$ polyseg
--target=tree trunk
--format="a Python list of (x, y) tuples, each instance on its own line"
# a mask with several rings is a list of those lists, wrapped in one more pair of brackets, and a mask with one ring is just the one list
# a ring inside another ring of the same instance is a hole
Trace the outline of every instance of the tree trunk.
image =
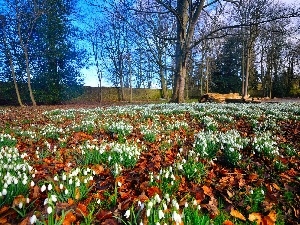
[(16, 82), (15, 68), (13, 62), (12, 56), (10, 50), (8, 48), (5, 32), (3, 30), (3, 39), (5, 51), (7, 57), (8, 57), (10, 69), (11, 69), (11, 73), (13, 78), (14, 85), (17, 97), (18, 102), (21, 107), (25, 107), (24, 106), (21, 99), (20, 93), (18, 87), (17, 80)]
[(242, 97), (247, 98), (248, 96), (248, 85), (250, 70), (250, 65), (251, 51), (251, 47), (250, 45), (247, 49), (247, 53), (246, 66), (246, 75), (245, 79), (244, 92), (244, 96)]
[(175, 102), (180, 103), (184, 102), (184, 94), (185, 86), (186, 72), (187, 72), (186, 68), (187, 56), (188, 56), (187, 51), (188, 42), (187, 38), (188, 34), (187, 35), (188, 21), (188, 17), (189, 1), (185, 0), (178, 0), (177, 3), (177, 10), (178, 14), (177, 21), (177, 39), (175, 57), (176, 57), (175, 62), (175, 81), (173, 89), (172, 101)]
[(25, 47), (24, 52), (26, 62), (26, 66), (27, 80), (28, 87), (30, 95), (31, 100), (34, 107), (37, 105), (34, 97), (31, 85), (31, 78), (29, 64), (28, 52), (26, 48)]
[(207, 56), (206, 61), (206, 93), (209, 93), (209, 59)]
[(242, 83), (242, 96), (245, 96), (245, 45), (243, 40), (242, 53), (242, 58), (241, 62), (242, 60), (241, 67)]
[(18, 34), (21, 47), (24, 53), (26, 66), (27, 82), (29, 90), (31, 100), (34, 107), (36, 106), (36, 103), (31, 86), (31, 78), (29, 64), (28, 50), (26, 45), (24, 44), (23, 39), (21, 33), (21, 28), (20, 21), (18, 21)]
[(161, 84), (162, 94), (161, 92), (162, 98), (166, 99), (167, 97), (167, 89), (165, 76), (164, 69), (160, 64), (159, 68), (159, 72)]

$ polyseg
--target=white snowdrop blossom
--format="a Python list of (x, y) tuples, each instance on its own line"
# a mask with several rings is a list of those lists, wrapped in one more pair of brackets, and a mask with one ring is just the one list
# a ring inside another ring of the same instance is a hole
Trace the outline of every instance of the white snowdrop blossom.
[(162, 220), (160, 219), (164, 218), (164, 214), (162, 210), (159, 210), (158, 215), (159, 213), (159, 219)]
[(180, 214), (179, 214), (175, 211), (173, 211), (172, 216), (173, 221), (177, 224), (180, 224), (181, 222), (181, 218)]
[(146, 212), (146, 216), (149, 217), (151, 212), (151, 208), (148, 208)]
[(130, 210), (129, 209), (125, 212), (124, 216), (128, 219), (130, 216)]
[(41, 192), (44, 192), (46, 190), (46, 186), (44, 185), (42, 185), (41, 190)]
[(55, 195), (51, 195), (51, 199), (53, 202), (57, 202), (57, 196)]
[(52, 189), (53, 188), (51, 183), (49, 183), (48, 186), (48, 190), (51, 191)]
[(3, 189), (2, 192), (3, 197), (4, 196), (7, 195), (7, 189)]
[(161, 201), (160, 197), (157, 193), (154, 198), (157, 203), (160, 203)]
[(30, 224), (32, 224), (36, 223), (37, 219), (36, 215), (34, 215), (30, 217)]
[(47, 209), (47, 213), (50, 214), (54, 211), (53, 210), (51, 206), (48, 206)]

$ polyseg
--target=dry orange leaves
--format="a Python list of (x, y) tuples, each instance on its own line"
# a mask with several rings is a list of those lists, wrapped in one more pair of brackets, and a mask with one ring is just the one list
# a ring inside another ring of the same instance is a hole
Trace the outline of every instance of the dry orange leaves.
[(277, 216), (275, 211), (271, 211), (267, 216), (264, 216), (260, 213), (253, 213), (249, 214), (249, 215), (248, 219), (253, 222), (256, 222), (257, 224), (266, 225), (274, 225), (276, 222), (276, 218)]

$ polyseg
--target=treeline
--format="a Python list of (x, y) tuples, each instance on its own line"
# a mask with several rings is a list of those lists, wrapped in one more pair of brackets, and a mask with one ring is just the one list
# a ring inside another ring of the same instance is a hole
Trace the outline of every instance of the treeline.
[(0, 80), (12, 86), (1, 85), (0, 88), (11, 94), (11, 89), (14, 88), (14, 96), (17, 96), (18, 104), (22, 105), (26, 102), (32, 105), (41, 104), (56, 104), (76, 94), (77, 90), (73, 93), (68, 91), (76, 86), (82, 86), (82, 79), (79, 71), (84, 66), (83, 62), (86, 54), (76, 47), (76, 41), (77, 37), (76, 28), (72, 24), (71, 18), (74, 13), (74, 1), (64, 0), (1, 0), (0, 5)]
[(183, 102), (187, 97), (188, 89), (198, 89), (201, 95), (207, 92), (218, 92), (222, 93), (237, 92), (246, 97), (250, 93), (260, 92), (262, 96), (274, 97), (299, 96), (300, 56), (300, 12), (299, 5), (286, 5), (281, 2), (271, 0), (209, 1), (201, 0), (197, 1), (187, 0), (168, 1), (160, 0), (127, 0), (113, 1), (71, 0), (0, 0), (0, 80), (11, 84), (21, 106), (24, 96), (18, 92), (18, 85), (26, 85), (26, 93), (33, 105), (37, 102), (48, 104), (58, 103), (74, 96), (79, 93), (78, 89), (69, 87), (80, 87), (83, 83), (80, 68), (92, 66), (95, 70), (101, 90), (104, 78), (115, 87), (119, 87), (118, 99), (124, 100), (124, 88), (141, 88), (159, 87), (163, 98), (167, 97), (168, 89), (172, 89), (172, 102)]
[[(153, 0), (130, 0), (126, 1), (115, 1), (111, 3), (90, 4), (88, 12), (95, 12), (100, 11), (100, 17), (98, 13), (86, 14), (86, 22), (87, 40), (91, 47), (94, 58), (93, 63), (97, 69), (100, 82), (103, 75), (116, 86), (122, 87), (151, 87), (155, 82), (162, 90), (162, 97), (165, 97), (167, 88), (173, 88), (172, 101), (181, 102), (187, 97), (185, 89), (198, 88), (200, 93), (211, 92), (218, 92), (223, 93), (238, 92), (245, 96), (258, 90), (263, 96), (274, 97), (281, 97), (300, 94), (299, 85), (291, 85), (299, 79), (300, 72), (299, 65), (300, 54), (299, 27), (299, 5), (285, 5), (281, 2), (269, 0), (213, 1), (200, 1), (179, 0), (175, 1)], [(123, 95), (121, 91), (121, 100)]]

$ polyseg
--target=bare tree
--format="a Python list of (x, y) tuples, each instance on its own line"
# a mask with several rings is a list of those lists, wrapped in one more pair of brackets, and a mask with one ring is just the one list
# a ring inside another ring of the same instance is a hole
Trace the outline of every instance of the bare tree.
[(8, 60), (11, 72), (17, 97), (18, 102), (21, 107), (23, 107), (24, 106), (22, 102), (18, 86), (16, 77), (15, 70), (14, 62), (9, 45), (6, 35), (6, 18), (4, 15), (0, 15), (0, 30), (2, 34), (1, 36), (4, 44), (4, 50), (6, 57)]
[(9, 0), (5, 1), (7, 9), (9, 9), (10, 14), (14, 16), (13, 20), (16, 22), (15, 29), (15, 34), (18, 38), (20, 47), (22, 50), (24, 55), (25, 61), (27, 79), (27, 83), (31, 99), (33, 106), (36, 106), (36, 103), (32, 89), (31, 82), (30, 60), (29, 53), (29, 47), (31, 40), (33, 31), (37, 21), (45, 11), (45, 1), (37, 1), (35, 0), (31, 1)]

